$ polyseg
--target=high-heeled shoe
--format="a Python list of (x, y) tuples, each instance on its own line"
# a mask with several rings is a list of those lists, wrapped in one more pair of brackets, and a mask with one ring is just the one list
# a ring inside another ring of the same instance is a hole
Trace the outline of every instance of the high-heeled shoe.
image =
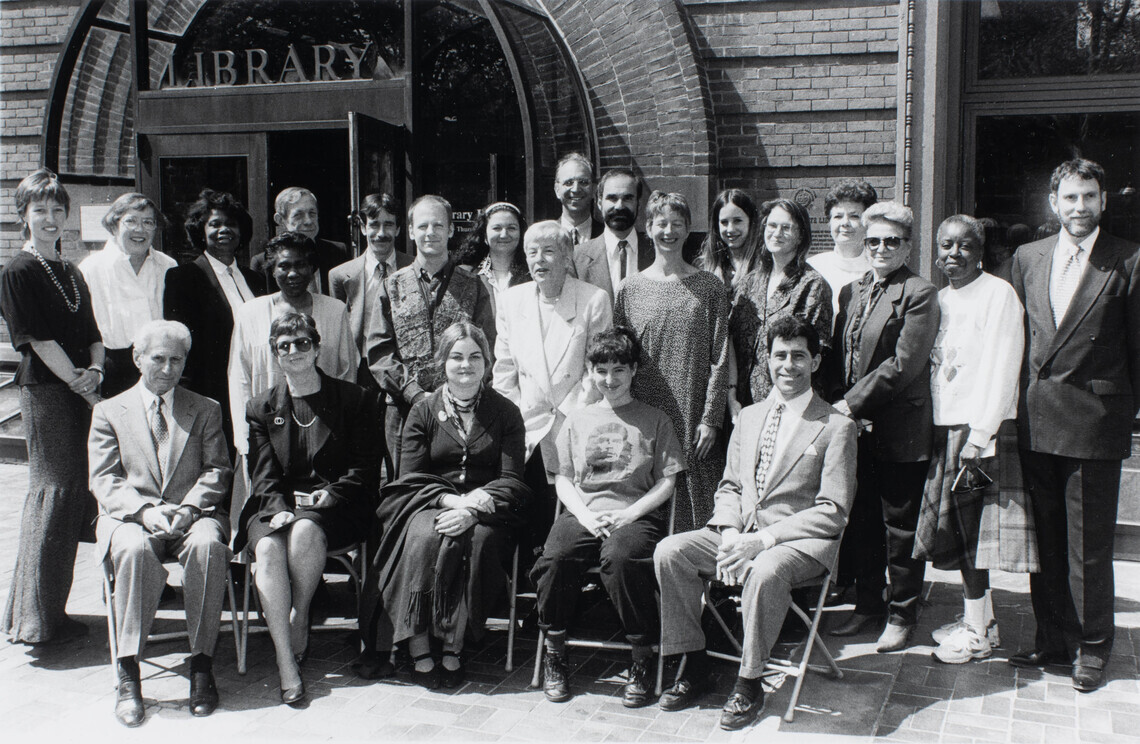
[(286, 689), (281, 689), (281, 699), (283, 703), (292, 708), (302, 708), (306, 703), (306, 692), (303, 680), (294, 686)]

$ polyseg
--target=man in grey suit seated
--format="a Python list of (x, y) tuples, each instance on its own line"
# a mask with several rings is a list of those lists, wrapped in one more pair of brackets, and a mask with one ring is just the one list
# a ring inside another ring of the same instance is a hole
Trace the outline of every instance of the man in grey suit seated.
[(156, 320), (145, 325), (134, 340), (133, 357), (142, 377), (134, 387), (95, 406), (89, 440), (90, 487), (101, 508), (96, 527), (98, 553), (111, 559), (116, 590), (113, 611), (116, 618), (119, 684), (115, 712), (120, 723), (133, 727), (142, 723), (145, 713), (141, 692), (139, 664), (168, 574), (161, 561), (176, 556), (184, 570), (183, 584), (190, 650), (190, 712), (196, 716), (209, 716), (217, 706), (218, 694), (212, 671), (212, 659), (218, 633), (229, 560), (228, 525), (223, 499), (229, 494), (232, 476), (219, 403), (177, 386), (192, 341), (189, 331), (181, 322)]
[(762, 673), (791, 603), (790, 590), (797, 583), (822, 574), (833, 562), (855, 493), (856, 425), (816, 395), (811, 386), (812, 374), (820, 365), (820, 341), (812, 325), (794, 315), (776, 322), (768, 331), (769, 369), (775, 387), (765, 400), (743, 409), (730, 441), (726, 469), (715, 495), (714, 513), (706, 528), (666, 537), (655, 550), (654, 561), (661, 592), (663, 655), (685, 654), (684, 672), (661, 697), (661, 709), (673, 711), (690, 706), (708, 687), (708, 660), (701, 623), (703, 583), (714, 579), (742, 588), (743, 655), (736, 683), (723, 709), (720, 726), (731, 731), (752, 723), (763, 706)]

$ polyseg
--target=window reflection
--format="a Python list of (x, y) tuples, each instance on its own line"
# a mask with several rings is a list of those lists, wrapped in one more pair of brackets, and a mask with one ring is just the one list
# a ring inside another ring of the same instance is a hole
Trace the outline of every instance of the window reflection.
[(1060, 1), (986, 0), (979, 5), (978, 79), (1018, 78), (1091, 75), (1140, 72), (1140, 4), (1129, 0), (1070, 0)]

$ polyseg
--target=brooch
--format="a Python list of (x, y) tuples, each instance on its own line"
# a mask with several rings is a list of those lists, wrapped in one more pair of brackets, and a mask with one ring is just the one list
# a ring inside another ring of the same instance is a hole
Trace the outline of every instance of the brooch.
[(274, 425), (279, 426), (283, 426), (285, 422), (284, 418), (280, 417), (275, 417), (273, 421)]
[(442, 422), (446, 422), (447, 420), (447, 415), (445, 411), (441, 410), (438, 413), (438, 417), (441, 423)]

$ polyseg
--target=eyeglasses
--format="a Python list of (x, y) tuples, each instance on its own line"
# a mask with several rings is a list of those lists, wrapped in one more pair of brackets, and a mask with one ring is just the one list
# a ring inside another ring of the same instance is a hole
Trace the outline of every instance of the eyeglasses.
[(279, 356), (290, 353), (291, 348), (299, 352), (309, 352), (313, 347), (313, 341), (308, 338), (300, 338), (293, 340), (286, 340), (280, 341), (275, 344), (276, 351)]
[(135, 217), (126, 217), (121, 220), (122, 225), (130, 229), (137, 229), (144, 228), (148, 230), (154, 230), (157, 226), (157, 221), (152, 218), (139, 219)]
[(865, 237), (863, 243), (864, 248), (870, 251), (882, 247), (889, 251), (894, 251), (898, 250), (906, 239), (898, 236), (881, 237)]

